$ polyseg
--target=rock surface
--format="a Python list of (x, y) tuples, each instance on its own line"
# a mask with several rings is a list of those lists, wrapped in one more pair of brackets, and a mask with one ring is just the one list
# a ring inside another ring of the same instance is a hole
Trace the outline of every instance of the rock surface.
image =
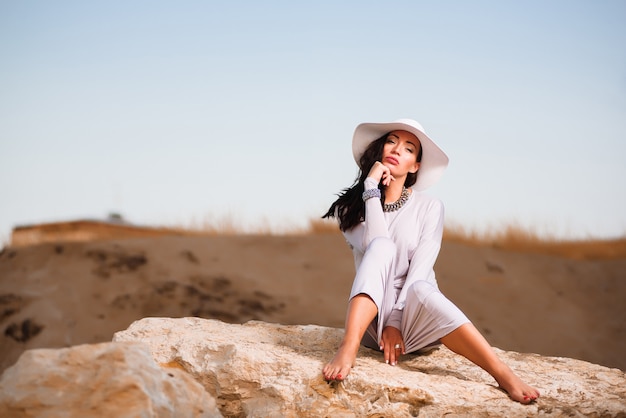
[(406, 355), (397, 366), (390, 366), (381, 361), (381, 354), (362, 347), (356, 365), (345, 382), (328, 384), (322, 379), (320, 371), (323, 365), (333, 354), (341, 338), (342, 330), (317, 326), (286, 326), (253, 321), (239, 326), (218, 321), (195, 318), (147, 318), (134, 322), (127, 330), (115, 333), (114, 342), (141, 342), (148, 345), (157, 363), (185, 370), (216, 399), (223, 416), (276, 417), (320, 417), (471, 416), (475, 417), (578, 416), (626, 417), (626, 374), (618, 369), (613, 369), (578, 360), (495, 350), (525, 380), (539, 389), (543, 395), (535, 404), (524, 405), (511, 401), (488, 374), (463, 358), (442, 347), (425, 355)]
[(0, 379), (0, 417), (6, 417), (216, 417), (221, 416), (215, 401), (189, 374), (178, 368), (157, 365), (146, 344), (118, 342), (76, 346), (62, 349), (36, 349), (26, 351), (15, 365), (6, 370)]
[(622, 371), (577, 360), (495, 350), (524, 379), (541, 390), (543, 396), (534, 404), (524, 405), (511, 401), (486, 372), (443, 347), (424, 355), (408, 355), (395, 367), (383, 364), (380, 353), (363, 348), (352, 372), (344, 383), (326, 383), (319, 373), (323, 365), (333, 354), (341, 338), (342, 330), (312, 325), (288, 326), (255, 321), (240, 325), (198, 318), (147, 318), (134, 322), (127, 330), (115, 333), (114, 342), (77, 346), (61, 349), (38, 349), (26, 351), (15, 365), (6, 370), (0, 378), (0, 416), (5, 417), (220, 417), (424, 417), (455, 416), (490, 417), (566, 416), (626, 417), (626, 374)]

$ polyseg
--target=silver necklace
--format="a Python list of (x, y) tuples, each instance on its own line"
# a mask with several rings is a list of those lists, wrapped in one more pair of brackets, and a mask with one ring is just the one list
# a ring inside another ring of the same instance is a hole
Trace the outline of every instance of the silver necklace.
[(391, 212), (399, 210), (406, 202), (408, 200), (409, 196), (409, 191), (404, 186), (400, 197), (397, 201), (387, 204), (388, 203), (383, 204), (383, 211), (386, 212)]

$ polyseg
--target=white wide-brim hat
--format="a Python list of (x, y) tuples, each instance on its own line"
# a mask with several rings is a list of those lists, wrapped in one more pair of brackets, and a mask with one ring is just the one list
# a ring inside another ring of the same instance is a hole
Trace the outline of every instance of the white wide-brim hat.
[(392, 131), (399, 130), (410, 132), (415, 135), (420, 141), (422, 150), (422, 157), (415, 184), (411, 188), (417, 191), (424, 190), (436, 183), (442, 175), (448, 164), (449, 160), (447, 156), (426, 134), (422, 126), (417, 121), (410, 119), (399, 119), (395, 121), (387, 123), (363, 123), (357, 126), (354, 133), (352, 144), (352, 149), (354, 158), (358, 166), (361, 157), (370, 144), (384, 135)]

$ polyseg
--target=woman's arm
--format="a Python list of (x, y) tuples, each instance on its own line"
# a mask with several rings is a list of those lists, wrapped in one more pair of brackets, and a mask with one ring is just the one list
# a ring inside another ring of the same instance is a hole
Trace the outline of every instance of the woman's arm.
[[(384, 215), (380, 199), (371, 198), (365, 201), (365, 230), (363, 238), (363, 245), (366, 249), (370, 242), (378, 237), (389, 237), (388, 227)], [(377, 160), (370, 170), (367, 177), (364, 182), (364, 190), (377, 189), (380, 182), (385, 186), (389, 186), (390, 183), (395, 180), (388, 167), (387, 167)]]
[[(365, 221), (359, 224), (347, 231), (344, 231), (344, 236), (351, 248), (362, 256), (371, 241), (377, 237), (389, 237), (389, 234), (380, 199), (376, 198), (370, 198), (365, 203)], [(365, 190), (377, 188), (378, 182), (374, 179), (367, 177), (364, 183)]]
[[(371, 241), (378, 237), (389, 237), (388, 227), (384, 215), (380, 199), (376, 198), (371, 198), (365, 201), (365, 216), (363, 240), (363, 248), (367, 248)], [(365, 190), (374, 189), (378, 189), (378, 180), (368, 177), (364, 182)]]
[[(352, 248), (363, 254), (371, 241), (378, 237), (389, 237), (388, 227), (384, 215), (380, 199), (376, 198), (370, 198), (365, 201), (365, 220), (348, 231), (343, 232), (346, 239)], [(388, 186), (390, 182), (395, 180), (388, 167), (384, 166), (381, 162), (377, 161), (370, 170), (367, 177), (364, 181), (364, 190), (378, 189), (378, 184), (382, 182), (383, 186)]]

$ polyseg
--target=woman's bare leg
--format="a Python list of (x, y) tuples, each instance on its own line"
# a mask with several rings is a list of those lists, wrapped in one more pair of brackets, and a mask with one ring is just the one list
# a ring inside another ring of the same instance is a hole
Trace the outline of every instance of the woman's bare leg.
[(501, 361), (489, 344), (472, 323), (466, 323), (441, 339), (442, 343), (451, 350), (458, 354), (462, 355), (492, 375), (498, 383), (509, 395), (512, 399), (522, 403), (530, 403), (540, 396), (539, 391), (523, 382), (508, 366)]
[(362, 294), (358, 294), (350, 300), (346, 317), (345, 329), (345, 333), (337, 352), (333, 358), (323, 369), (323, 375), (326, 380), (344, 380), (349, 373), (355, 361), (361, 341), (370, 323), (375, 318), (378, 311), (376, 305), (369, 296)]

